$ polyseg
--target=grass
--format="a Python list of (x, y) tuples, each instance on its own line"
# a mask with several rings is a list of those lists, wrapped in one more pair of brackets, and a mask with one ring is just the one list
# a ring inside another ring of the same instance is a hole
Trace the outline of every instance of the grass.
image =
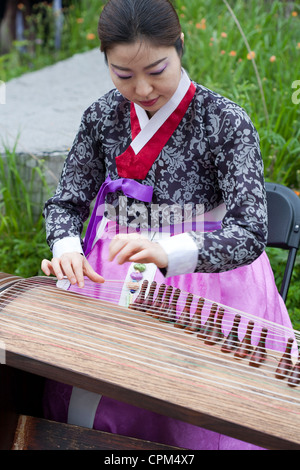
[(15, 148), (11, 150), (6, 149), (6, 154), (0, 160), (0, 249), (1, 271), (25, 277), (41, 274), (40, 265), (41, 259), (50, 255), (50, 251), (45, 242), (45, 232), (41, 209), (43, 205), (44, 197), (49, 196), (47, 183), (44, 175), (43, 162), (38, 160), (24, 162), (24, 158), (15, 152)]
[(300, 79), (296, 65), (300, 60), (300, 10), (296, 3), (290, 2), (288, 9), (285, 2), (277, 1), (270, 2), (253, 0), (229, 2), (222, 0), (213, 0), (208, 7), (206, 2), (195, 0), (176, 0), (185, 36), (186, 48), (184, 63), (193, 79), (235, 101), (245, 108), (259, 132), (261, 140), (261, 148), (265, 166), (265, 176), (267, 180), (279, 182), (297, 190), (300, 186), (300, 104), (293, 103), (292, 96), (295, 91), (292, 87), (293, 81)]
[[(260, 135), (266, 180), (284, 184), (299, 192), (300, 186), (300, 103), (292, 97), (298, 92), (292, 86), (300, 77), (297, 66), (300, 62), (300, 8), (298, 3), (275, 0), (234, 0), (213, 0), (209, 3), (202, 0), (175, 0), (185, 37), (186, 47), (183, 64), (193, 79), (231, 99), (243, 106), (251, 117)], [(73, 2), (72, 6), (64, 11), (64, 20), (60, 49), (55, 49), (54, 30), (55, 18), (50, 7), (45, 3), (36, 9), (34, 16), (28, 20), (30, 27), (24, 42), (14, 44), (10, 53), (0, 57), (0, 79), (6, 81), (32, 70), (40, 68), (73, 55), (99, 46), (97, 38), (97, 23), (102, 4), (100, 0)], [(7, 158), (0, 163), (0, 248), (1, 270), (16, 273), (25, 277), (38, 274), (40, 261), (48, 253), (41, 215), (36, 217), (37, 202), (32, 202), (32, 187), (30, 183), (25, 186), (20, 178), (23, 164), (13, 150), (7, 150)], [(294, 271), (287, 304), (294, 326), (300, 330), (300, 263), (298, 258)], [(286, 255), (272, 249), (268, 250), (277, 285), (280, 286)], [(42, 164), (34, 163), (28, 181), (34, 181), (37, 177), (46, 191)], [(40, 200), (40, 213), (43, 208)]]
[[(63, 22), (61, 32), (60, 48), (56, 48), (55, 33), (55, 28), (57, 17), (54, 13), (50, 4), (42, 2), (33, 6), (33, 15), (26, 18), (28, 27), (25, 33), (24, 41), (14, 41), (9, 53), (0, 56), (0, 79), (5, 82), (21, 75), (25, 73), (39, 69), (69, 57), (75, 54), (84, 52), (100, 46), (97, 37), (97, 26), (98, 20), (102, 6), (102, 0), (94, 0), (90, 2), (86, 0), (75, 0), (70, 7), (63, 9), (61, 18)], [(21, 2), (20, 9), (23, 9)]]

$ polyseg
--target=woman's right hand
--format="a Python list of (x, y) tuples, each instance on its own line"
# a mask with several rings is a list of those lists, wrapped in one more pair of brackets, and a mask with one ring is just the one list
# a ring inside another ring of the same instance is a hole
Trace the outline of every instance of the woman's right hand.
[(44, 273), (48, 276), (52, 275), (56, 276), (58, 280), (62, 280), (65, 275), (72, 285), (77, 284), (80, 288), (84, 287), (84, 276), (88, 277), (88, 278), (94, 282), (101, 283), (105, 281), (103, 277), (96, 273), (87, 260), (83, 255), (77, 252), (70, 253), (65, 253), (59, 258), (54, 258), (50, 261), (51, 260), (44, 259), (41, 264), (41, 268)]

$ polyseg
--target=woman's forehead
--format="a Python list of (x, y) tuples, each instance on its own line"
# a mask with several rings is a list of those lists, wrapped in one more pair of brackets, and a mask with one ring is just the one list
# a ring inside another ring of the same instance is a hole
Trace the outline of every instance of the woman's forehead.
[(170, 53), (172, 53), (174, 48), (170, 47), (159, 47), (152, 44), (147, 41), (136, 41), (138, 42), (131, 43), (117, 44), (107, 52), (107, 57), (110, 64), (115, 65), (124, 70), (130, 70), (136, 66), (147, 69), (153, 67), (169, 57)]

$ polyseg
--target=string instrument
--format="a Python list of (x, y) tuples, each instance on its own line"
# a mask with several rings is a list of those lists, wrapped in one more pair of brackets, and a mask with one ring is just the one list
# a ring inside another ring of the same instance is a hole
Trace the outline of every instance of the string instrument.
[(91, 293), (84, 295), (59, 288), (55, 279), (43, 277), (26, 279), (0, 274), (0, 342), (5, 345), (6, 365), (79, 387), (129, 403), (270, 449), (300, 449), (300, 438), (298, 430), (300, 419), (300, 364), (298, 360), (298, 333), (237, 310), (168, 286), (144, 281), (139, 295), (128, 308), (94, 298), (96, 288), (104, 298), (104, 289), (117, 289), (117, 281), (108, 281), (103, 284), (91, 285)]

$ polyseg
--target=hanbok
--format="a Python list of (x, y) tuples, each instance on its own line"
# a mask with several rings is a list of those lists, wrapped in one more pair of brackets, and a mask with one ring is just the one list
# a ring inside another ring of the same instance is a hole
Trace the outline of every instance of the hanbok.
[[(112, 178), (108, 175), (99, 192), (88, 227), (84, 243), (84, 253), (93, 268), (106, 279), (117, 279), (123, 281), (119, 291), (112, 290), (108, 295), (106, 287), (96, 286), (86, 279), (84, 290), (69, 285), (65, 288), (79, 293), (126, 306), (131, 298), (138, 295), (128, 287), (134, 267), (134, 263), (119, 265), (117, 261), (107, 262), (108, 246), (113, 236), (126, 230), (137, 231), (121, 224), (116, 220), (111, 220), (105, 216), (105, 201), (108, 194), (121, 193), (140, 202), (152, 203), (152, 187), (135, 181), (144, 179), (168, 140), (184, 116), (195, 93), (195, 88), (185, 74), (176, 95), (169, 105), (157, 113), (158, 118), (149, 121), (149, 126), (143, 123), (143, 112), (136, 107), (131, 114), (131, 119), (139, 125), (132, 124), (133, 132), (133, 140), (128, 149), (116, 158), (119, 178)], [(193, 450), (257, 450), (261, 448), (221, 434), (131, 405), (118, 400), (113, 399), (53, 381), (47, 381), (44, 403), (45, 417), (54, 420), (71, 423), (109, 432)], [(211, 300), (239, 311), (254, 315), (283, 326), (288, 333), (292, 328), (289, 316), (283, 301), (277, 290), (269, 261), (264, 251), (256, 259), (242, 266), (220, 272), (189, 272), (184, 263), (178, 263), (178, 270), (184, 272), (169, 275), (152, 265), (147, 265), (142, 277), (159, 285), (163, 283)], [(222, 228), (223, 221), (218, 210), (203, 213), (199, 220), (192, 217), (186, 222), (191, 226), (189, 232), (198, 234), (218, 233)], [(156, 242), (181, 236), (177, 223), (155, 229), (137, 228), (144, 235)], [(268, 346), (282, 351), (283, 343), (277, 344), (276, 338), (270, 337)]]

